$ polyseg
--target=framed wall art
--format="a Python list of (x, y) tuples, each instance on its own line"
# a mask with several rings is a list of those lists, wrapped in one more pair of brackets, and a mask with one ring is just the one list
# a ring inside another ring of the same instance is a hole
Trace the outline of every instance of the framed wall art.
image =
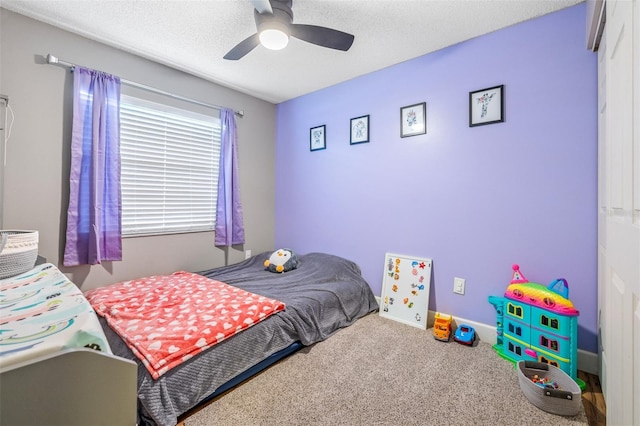
[(320, 125), (322, 126), (317, 126), (310, 129), (310, 151), (314, 151), (319, 150), (326, 149), (326, 125)]
[(412, 326), (426, 330), (428, 310), (432, 264), (432, 260), (425, 258), (386, 253), (385, 258), (382, 291), (381, 295), (379, 315)]
[(491, 124), (495, 123), (504, 122), (504, 85), (493, 87), (472, 92), (469, 93), (469, 127)]
[(354, 144), (365, 143), (369, 142), (369, 115), (359, 117), (350, 119), (350, 144)]
[(418, 135), (426, 133), (426, 102), (403, 107), (400, 109), (401, 129), (401, 138)]

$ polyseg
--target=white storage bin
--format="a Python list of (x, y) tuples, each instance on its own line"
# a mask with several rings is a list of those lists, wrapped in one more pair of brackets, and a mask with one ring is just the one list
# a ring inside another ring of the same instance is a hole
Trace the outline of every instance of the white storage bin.
[(18, 230), (0, 230), (0, 279), (15, 276), (28, 271), (34, 267), (38, 253), (38, 231)]

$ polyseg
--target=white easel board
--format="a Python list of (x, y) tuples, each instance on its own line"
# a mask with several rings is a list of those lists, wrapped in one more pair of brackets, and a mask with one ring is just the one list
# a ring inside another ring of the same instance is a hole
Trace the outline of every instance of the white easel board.
[(381, 299), (380, 316), (395, 320), (406, 324), (426, 330), (432, 263), (432, 259), (386, 253), (384, 269)]

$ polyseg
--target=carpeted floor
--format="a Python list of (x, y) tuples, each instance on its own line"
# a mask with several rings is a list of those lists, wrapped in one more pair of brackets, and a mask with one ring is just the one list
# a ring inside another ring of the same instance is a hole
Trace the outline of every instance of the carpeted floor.
[(566, 425), (588, 424), (583, 410), (578, 416), (568, 418), (547, 413), (530, 404), (521, 391), (513, 365), (499, 357), (489, 344), (481, 342), (471, 348), (452, 341), (448, 343), (434, 340), (430, 329), (425, 331), (383, 318), (375, 312), (359, 320), (352, 326), (341, 330), (327, 340), (302, 350), (277, 364), (184, 419), (185, 426), (237, 425), (484, 425)]

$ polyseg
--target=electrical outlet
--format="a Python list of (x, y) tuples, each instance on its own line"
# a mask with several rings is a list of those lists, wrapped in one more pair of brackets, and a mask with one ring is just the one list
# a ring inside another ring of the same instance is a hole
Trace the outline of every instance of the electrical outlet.
[(249, 259), (252, 255), (252, 251), (250, 250), (245, 250), (245, 259)]
[(454, 279), (454, 286), (453, 291), (454, 293), (464, 295), (465, 291), (465, 279), (464, 279), (456, 277)]

